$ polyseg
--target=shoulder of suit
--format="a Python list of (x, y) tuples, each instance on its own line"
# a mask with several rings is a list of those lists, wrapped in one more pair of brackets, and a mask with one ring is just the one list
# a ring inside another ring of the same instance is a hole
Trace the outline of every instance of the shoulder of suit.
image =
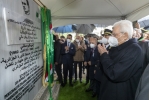
[(68, 44), (67, 43), (66, 41), (62, 44), (60, 44), (64, 46)]
[(72, 42), (71, 45), (75, 46), (74, 42), (73, 44)]

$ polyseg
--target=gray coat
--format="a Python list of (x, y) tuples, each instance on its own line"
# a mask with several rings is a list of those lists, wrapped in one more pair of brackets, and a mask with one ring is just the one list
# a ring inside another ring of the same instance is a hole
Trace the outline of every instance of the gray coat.
[(148, 65), (144, 71), (139, 83), (136, 93), (135, 100), (149, 100), (149, 63)]

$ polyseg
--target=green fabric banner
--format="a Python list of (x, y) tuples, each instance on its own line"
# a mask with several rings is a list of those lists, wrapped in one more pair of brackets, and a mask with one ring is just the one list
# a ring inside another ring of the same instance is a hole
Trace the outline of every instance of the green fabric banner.
[(50, 10), (45, 8), (41, 8), (41, 20), (42, 36), (42, 43), (43, 51), (44, 65), (43, 80), (43, 85), (45, 86), (47, 85), (47, 81), (48, 83), (49, 88), (50, 96), (49, 100), (53, 100), (51, 88), (51, 84), (53, 83), (53, 63), (54, 63), (53, 59), (54, 55), (52, 54), (54, 54), (53, 39), (53, 34), (51, 34), (51, 29), (50, 31), (49, 27), (51, 24), (51, 12)]

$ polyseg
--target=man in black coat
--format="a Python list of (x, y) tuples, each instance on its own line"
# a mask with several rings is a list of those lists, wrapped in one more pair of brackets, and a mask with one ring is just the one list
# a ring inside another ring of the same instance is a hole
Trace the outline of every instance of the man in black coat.
[(67, 35), (67, 41), (66, 39), (65, 43), (62, 44), (61, 52), (62, 56), (63, 71), (64, 75), (64, 85), (67, 84), (67, 80), (68, 70), (69, 72), (69, 82), (70, 86), (73, 86), (72, 81), (72, 76), (73, 68), (73, 64), (74, 60), (73, 62), (73, 56), (74, 56), (76, 51), (75, 47), (73, 43), (71, 43), (72, 37), (72, 35), (70, 34)]
[(55, 35), (54, 38), (55, 41), (54, 46), (54, 53), (55, 57), (54, 55), (55, 68), (58, 76), (59, 83), (61, 83), (61, 86), (64, 86), (62, 78), (62, 71), (61, 73), (62, 67), (61, 66), (62, 64), (61, 57), (62, 59), (61, 54), (61, 47), (60, 38), (59, 40), (58, 35)]
[(108, 41), (111, 47), (111, 49), (109, 49), (109, 53), (106, 49), (104, 45), (98, 45), (98, 51), (99, 51), (101, 56), (100, 59), (102, 65), (103, 73), (101, 81), (99, 100), (134, 100), (136, 91), (138, 84), (140, 78), (142, 73), (142, 67), (143, 63), (142, 50), (140, 46), (139, 47), (138, 42), (136, 39), (132, 39), (133, 29), (132, 24), (130, 21), (126, 20), (122, 20), (114, 24), (113, 29), (113, 34), (112, 32), (113, 37), (110, 37)]

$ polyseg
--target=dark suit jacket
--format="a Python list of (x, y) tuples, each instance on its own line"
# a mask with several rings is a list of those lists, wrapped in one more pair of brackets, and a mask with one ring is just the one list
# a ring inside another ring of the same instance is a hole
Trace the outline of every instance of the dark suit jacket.
[(94, 76), (95, 80), (99, 81), (100, 83), (102, 78), (103, 73), (102, 69), (101, 65), (102, 66), (100, 61), (99, 59), (97, 66), (95, 68), (96, 72)]
[(61, 59), (61, 44), (58, 39), (56, 42), (55, 40), (54, 47), (54, 56), (55, 54), (54, 58), (54, 62), (58, 62), (60, 64), (62, 62)]
[(149, 42), (146, 41), (142, 42), (144, 41), (139, 41), (139, 45), (141, 46), (143, 55), (143, 72), (144, 70), (148, 64), (149, 62)]
[(73, 63), (73, 56), (74, 56), (76, 51), (75, 47), (73, 43), (70, 44), (69, 51), (67, 54), (65, 51), (65, 46), (67, 46), (67, 41), (64, 42), (66, 43), (62, 44), (61, 52), (62, 58), (62, 63), (65, 64), (69, 63)]
[(98, 65), (99, 57), (99, 53), (97, 47), (95, 48), (93, 53), (91, 56), (91, 48), (89, 47), (88, 46), (85, 57), (85, 61), (87, 62), (91, 61), (91, 66), (89, 66), (89, 77), (90, 79), (94, 79), (94, 72), (96, 69), (97, 63)]
[[(100, 82), (101, 82), (102, 77), (103, 73), (103, 70), (102, 65), (100, 61), (100, 57), (96, 68), (95, 79), (96, 80)], [(111, 46), (109, 46), (105, 48), (107, 49), (108, 52), (110, 47)], [(100, 42), (99, 44), (101, 44)], [(100, 56), (100, 55), (99, 54), (99, 56)]]

